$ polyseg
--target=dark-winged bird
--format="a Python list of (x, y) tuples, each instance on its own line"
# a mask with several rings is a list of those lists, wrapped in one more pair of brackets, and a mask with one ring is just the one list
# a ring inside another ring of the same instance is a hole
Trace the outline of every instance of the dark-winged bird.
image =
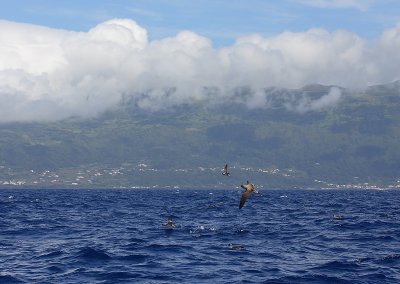
[(236, 244), (229, 243), (228, 246), (229, 249), (238, 250), (244, 249), (244, 246), (240, 245), (234, 245)]
[(247, 182), (244, 186), (242, 183), (241, 187), (245, 190), (242, 195), (240, 200), (239, 209), (241, 209), (244, 205), (249, 195), (253, 192), (258, 193), (258, 191), (256, 191), (254, 184), (253, 184), (248, 181)]
[(168, 218), (165, 224), (162, 225), (165, 226), (167, 228), (171, 228), (171, 229), (176, 227), (176, 226), (173, 222), (171, 217), (169, 218)]
[(228, 171), (228, 166), (229, 165), (225, 164), (222, 175), (224, 175), (229, 176), (230, 174)]

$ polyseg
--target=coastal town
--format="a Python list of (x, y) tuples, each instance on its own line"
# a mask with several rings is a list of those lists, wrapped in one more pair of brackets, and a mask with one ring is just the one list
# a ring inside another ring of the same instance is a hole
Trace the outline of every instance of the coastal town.
[[(224, 179), (217, 180), (214, 184), (202, 182), (204, 180), (210, 180), (210, 177), (219, 177), (219, 173), (222, 169), (218, 167), (207, 167), (168, 169), (158, 169), (145, 163), (139, 163), (137, 164), (125, 164), (118, 167), (102, 167), (95, 165), (89, 167), (77, 169), (75, 168), (56, 170), (47, 169), (38, 171), (32, 169), (28, 171), (20, 171), (4, 166), (0, 166), (0, 188), (188, 188), (192, 187), (201, 188), (227, 188), (233, 186), (229, 183), (226, 183)], [(358, 177), (354, 177), (351, 182), (341, 183), (334, 183), (315, 178), (314, 180), (305, 181), (301, 179), (301, 173), (293, 169), (263, 168), (239, 167), (233, 167), (233, 170), (240, 174), (240, 176), (252, 176), (255, 181), (261, 181), (256, 185), (260, 188), (265, 189), (293, 188), (298, 189), (369, 189), (373, 190), (394, 189), (400, 189), (400, 177), (390, 183), (375, 183), (363, 181)], [(269, 179), (279, 180), (282, 186), (277, 186), (275, 181), (271, 187)], [(188, 180), (193, 176), (197, 177), (192, 186)], [(300, 184), (296, 186), (296, 180), (301, 180)]]

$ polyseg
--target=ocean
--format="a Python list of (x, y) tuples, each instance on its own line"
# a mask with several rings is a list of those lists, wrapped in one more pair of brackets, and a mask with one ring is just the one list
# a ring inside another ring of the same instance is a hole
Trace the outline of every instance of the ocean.
[[(238, 208), (242, 189), (221, 190), (187, 189), (113, 189), (107, 190), (61, 189), (1, 189), (0, 194), (0, 283), (253, 283), (400, 283), (400, 190), (263, 190), (260, 195), (252, 194), (242, 209)], [(163, 225), (169, 217), (177, 226), (173, 229), (168, 229)]]

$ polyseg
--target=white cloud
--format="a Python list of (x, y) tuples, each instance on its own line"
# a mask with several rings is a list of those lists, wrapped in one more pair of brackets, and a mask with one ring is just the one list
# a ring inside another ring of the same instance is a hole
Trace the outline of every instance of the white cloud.
[(300, 99), (296, 100), (292, 100), (285, 103), (285, 107), (290, 110), (295, 111), (300, 113), (304, 113), (310, 111), (318, 111), (337, 105), (341, 98), (343, 92), (339, 88), (335, 87), (331, 87), (328, 94), (322, 96), (318, 98), (313, 100), (305, 93), (301, 94)]
[[(263, 38), (257, 35), (240, 38), (234, 46), (230, 48), (231, 56), (231, 62), (240, 61), (234, 70), (237, 76), (240, 69), (245, 71), (236, 80), (247, 80), (243, 83), (254, 81), (251, 86), (263, 87), (263, 84), (287, 87), (300, 87), (306, 84), (316, 83), (327, 84), (336, 84), (348, 86), (355, 84), (363, 84), (364, 79), (361, 73), (364, 66), (364, 55), (366, 44), (363, 40), (355, 35), (345, 31), (339, 31), (331, 33), (321, 29), (312, 29), (306, 32), (300, 33), (285, 32), (271, 38)], [(245, 70), (239, 66), (244, 66), (251, 70)], [(361, 70), (353, 70), (358, 66)], [(349, 73), (350, 70), (358, 72)]]
[[(348, 87), (364, 87), (370, 82), (378, 83), (400, 79), (399, 63), (400, 33), (400, 24), (386, 31), (373, 44), (352, 33), (342, 30), (331, 32), (321, 29), (313, 29), (298, 33), (286, 32), (267, 38), (256, 34), (239, 38), (232, 46), (215, 49), (209, 39), (189, 31), (183, 31), (172, 37), (149, 42), (147, 38), (147, 31), (131, 20), (115, 19), (100, 24), (86, 32), (74, 32), (0, 20), (0, 121), (43, 120), (60, 119), (71, 116), (90, 117), (117, 105), (123, 97), (135, 102), (138, 107), (155, 110), (184, 103), (203, 102), (217, 103), (227, 101), (239, 101), (251, 107), (260, 107), (268, 105), (268, 94), (263, 90), (269, 86), (293, 88), (315, 83)], [(311, 110), (321, 109), (341, 98), (334, 90), (317, 101), (305, 101), (304, 109)]]

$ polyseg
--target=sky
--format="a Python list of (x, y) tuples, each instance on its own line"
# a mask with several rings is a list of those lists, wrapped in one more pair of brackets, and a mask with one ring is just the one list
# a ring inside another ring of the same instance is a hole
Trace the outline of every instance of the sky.
[[(138, 107), (155, 111), (167, 107), (196, 102), (218, 103), (234, 98), (237, 89), (246, 86), (250, 93), (244, 102), (249, 107), (267, 106), (268, 95), (264, 90), (269, 87), (299, 88), (308, 84), (334, 85), (350, 88), (364, 88), (370, 85), (400, 80), (400, 1), (396, 0), (222, 0), (185, 1), (181, 0), (61, 0), (57, 1), (41, 0), (0, 0), (0, 122), (56, 120), (72, 116), (90, 117), (116, 106), (129, 96)], [(310, 105), (322, 108), (341, 99), (337, 88), (328, 92), (324, 98)]]

